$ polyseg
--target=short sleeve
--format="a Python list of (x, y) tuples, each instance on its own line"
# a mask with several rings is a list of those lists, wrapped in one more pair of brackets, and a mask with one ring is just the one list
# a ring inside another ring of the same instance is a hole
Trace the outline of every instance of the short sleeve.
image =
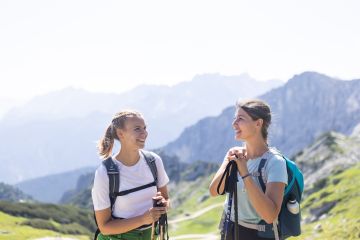
[(105, 208), (110, 208), (111, 204), (110, 205), (109, 190), (109, 181), (106, 170), (105, 166), (101, 164), (98, 168), (95, 173), (94, 182), (92, 190), (92, 198), (94, 209), (95, 211), (100, 210), (107, 209)]
[(169, 180), (169, 178), (165, 170), (163, 162), (160, 156), (154, 153), (153, 154), (155, 158), (155, 161), (157, 169), (158, 177), (158, 188), (164, 187), (164, 186), (168, 184)]
[(277, 155), (273, 155), (273, 156), (267, 164), (268, 164), (267, 169), (268, 169), (267, 174), (267, 182), (281, 182), (287, 184), (288, 176), (287, 177), (286, 163), (284, 159), (281, 156)]

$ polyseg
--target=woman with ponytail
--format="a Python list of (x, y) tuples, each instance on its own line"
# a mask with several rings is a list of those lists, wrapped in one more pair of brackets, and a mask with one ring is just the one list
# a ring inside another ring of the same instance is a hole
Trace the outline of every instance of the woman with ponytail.
[[(247, 240), (270, 239), (261, 235), (261, 231), (264, 230), (266, 224), (276, 224), (278, 215), (281, 209), (284, 189), (288, 179), (285, 161), (276, 149), (268, 146), (268, 128), (271, 122), (271, 114), (269, 105), (263, 101), (255, 99), (241, 102), (237, 102), (235, 115), (232, 125), (235, 132), (235, 139), (244, 142), (244, 146), (234, 147), (228, 150), (222, 164), (213, 179), (210, 185), (210, 192), (211, 196), (217, 196), (224, 193), (224, 189), (232, 191), (235, 195), (227, 194), (227, 201), (228, 205), (224, 207), (227, 221), (223, 222), (222, 239), (243, 239)], [(232, 172), (231, 169), (236, 169), (233, 176), (238, 178), (238, 182), (233, 181), (235, 187), (229, 186), (225, 188), (226, 183), (221, 180), (226, 171)], [(265, 191), (263, 191), (259, 178), (259, 170), (266, 184)], [(261, 166), (262, 161), (265, 165)], [(238, 213), (236, 216), (234, 212)]]
[[(123, 239), (133, 239), (150, 240), (151, 236), (151, 225), (160, 218), (161, 215), (166, 213), (169, 206), (169, 199), (167, 187), (169, 179), (165, 171), (162, 159), (155, 153), (146, 151), (155, 161), (157, 176), (156, 182), (155, 177), (147, 162), (144, 149), (145, 143), (148, 134), (143, 116), (138, 112), (129, 110), (117, 113), (113, 118), (106, 130), (104, 135), (98, 143), (98, 148), (99, 154), (102, 159), (110, 159), (115, 165), (119, 172), (120, 184), (118, 193), (125, 192), (131, 189), (138, 189), (128, 194), (118, 195), (112, 208), (109, 196), (109, 179), (106, 167), (102, 163), (97, 169), (95, 173), (94, 184), (92, 190), (92, 197), (95, 213), (96, 220), (100, 233), (97, 237), (98, 240)], [(120, 149), (116, 154), (112, 155), (115, 140), (120, 142)], [(153, 197), (160, 204), (164, 207), (153, 207)], [(153, 185), (149, 184), (150, 182), (157, 183)]]

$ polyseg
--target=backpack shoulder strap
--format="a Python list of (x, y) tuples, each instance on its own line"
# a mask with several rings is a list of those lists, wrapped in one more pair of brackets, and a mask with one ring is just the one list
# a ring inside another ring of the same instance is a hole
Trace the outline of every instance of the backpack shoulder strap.
[(143, 154), (148, 165), (154, 178), (156, 185), (158, 184), (158, 174), (154, 156), (151, 152), (144, 150), (140, 150), (142, 154)]
[[(267, 159), (263, 158), (260, 163), (258, 169), (258, 180), (260, 184), (263, 191), (264, 193), (266, 190), (266, 184), (264, 182), (263, 173), (263, 169), (265, 166), (267, 162)], [(291, 178), (292, 180), (292, 175), (291, 171), (290, 171), (289, 171), (287, 162), (288, 160), (279, 150), (275, 149), (275, 153), (274, 151), (273, 154), (282, 157), (285, 161), (288, 174), (288, 181), (289, 183)], [(288, 173), (290, 172), (290, 174)]]
[[(110, 210), (112, 211), (117, 195), (116, 194), (119, 190), (120, 179), (119, 178), (119, 171), (116, 165), (112, 160), (112, 157), (108, 157), (107, 159), (103, 160), (102, 164), (105, 166), (109, 180), (109, 196), (111, 205)], [(98, 235), (100, 232), (98, 226), (96, 231), (94, 235), (94, 240), (96, 240)], [(94, 218), (97, 227), (97, 222), (96, 220), (95, 213), (95, 211), (94, 214)]]
[(262, 171), (265, 166), (265, 165), (267, 161), (267, 159), (266, 158), (262, 158), (259, 164), (258, 169), (258, 180), (263, 191), (264, 193), (266, 190), (266, 186), (263, 179), (263, 171)]
[(110, 157), (103, 161), (103, 163), (106, 168), (109, 179), (109, 194), (111, 205), (111, 211), (112, 209), (116, 199), (116, 192), (120, 191), (119, 190), (120, 179), (119, 178), (119, 171), (117, 166), (113, 161), (111, 157)]

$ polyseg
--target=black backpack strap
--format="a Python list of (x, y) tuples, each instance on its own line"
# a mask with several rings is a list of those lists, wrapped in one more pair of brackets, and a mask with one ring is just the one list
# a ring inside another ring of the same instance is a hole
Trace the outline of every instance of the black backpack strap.
[[(119, 180), (120, 182), (119, 175), (119, 171), (116, 164), (113, 162), (112, 157), (108, 157), (107, 159), (102, 162), (102, 163), (106, 168), (109, 180), (109, 195), (111, 206), (110, 208), (112, 212), (112, 209), (116, 199), (116, 194), (119, 190)], [(96, 240), (100, 232), (98, 226), (94, 235), (94, 240)], [(96, 225), (97, 227), (97, 220), (96, 222), (95, 211), (94, 213), (94, 217)]]
[(138, 191), (154, 186), (156, 187), (156, 183), (154, 180), (154, 182), (147, 184), (134, 188), (115, 193), (116, 196), (124, 196), (130, 193), (132, 193)]
[(262, 171), (265, 166), (267, 159), (263, 158), (262, 158), (259, 165), (258, 170), (259, 175), (258, 176), (258, 180), (263, 191), (264, 193), (266, 190), (266, 186), (263, 180), (263, 171)]
[(92, 240), (97, 240), (97, 238), (100, 232), (99, 228), (98, 227), (94, 235), (94, 239)]
[(151, 152), (143, 150), (140, 150), (142, 154), (143, 154), (148, 165), (154, 178), (156, 185), (158, 184), (158, 176), (157, 169), (155, 161), (155, 158)]
[(116, 195), (116, 194), (119, 190), (120, 179), (119, 176), (119, 171), (117, 166), (113, 161), (111, 157), (110, 157), (103, 161), (103, 163), (106, 168), (109, 179), (109, 194), (111, 205), (111, 211), (112, 209), (114, 204), (117, 196)]

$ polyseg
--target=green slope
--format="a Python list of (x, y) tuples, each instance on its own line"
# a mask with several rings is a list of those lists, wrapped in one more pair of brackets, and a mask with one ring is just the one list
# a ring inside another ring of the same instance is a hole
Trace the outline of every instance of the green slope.
[(9, 239), (14, 240), (35, 239), (45, 237), (64, 237), (82, 240), (86, 240), (90, 239), (89, 236), (81, 235), (71, 235), (61, 234), (57, 232), (48, 230), (34, 228), (29, 226), (23, 225), (21, 224), (29, 219), (21, 217), (16, 217), (0, 212), (0, 240), (7, 240)]
[(360, 239), (360, 185), (360, 163), (343, 172), (330, 177), (325, 181), (322, 182), (323, 187), (318, 191), (306, 197), (302, 205), (303, 211), (303, 219), (308, 222), (313, 217), (312, 213), (321, 207), (334, 205), (331, 209), (325, 210), (319, 220), (312, 222), (303, 224), (303, 232), (301, 237), (293, 238), (291, 239), (325, 239), (329, 240), (348, 239)]
[[(314, 185), (321, 185), (320, 190), (306, 196), (302, 204), (302, 216), (303, 220), (302, 227), (302, 235), (298, 237), (288, 238), (293, 240), (314, 239), (336, 240), (341, 239), (360, 239), (360, 164), (357, 165), (337, 174), (327, 178)], [(224, 197), (208, 198), (204, 202), (199, 202), (198, 199), (207, 192), (207, 188), (211, 178), (203, 178), (198, 181), (189, 184), (180, 194), (189, 196), (169, 217), (170, 222), (181, 217), (190, 216), (196, 212), (211, 205), (224, 203)], [(174, 237), (189, 234), (202, 234), (213, 233), (218, 235), (217, 228), (222, 210), (222, 206), (219, 206), (198, 217), (175, 223), (170, 225), (170, 236)], [(324, 207), (326, 205), (330, 206), (335, 205), (331, 208), (323, 210), (317, 220), (312, 213), (319, 211), (320, 207)], [(313, 218), (313, 222), (309, 221)]]
[[(176, 188), (176, 193), (172, 192), (171, 196), (175, 196), (177, 197), (173, 200), (179, 204), (171, 210), (168, 217), (170, 222), (169, 226), (170, 236), (174, 237), (187, 234), (206, 234), (210, 233), (219, 234), (217, 229), (222, 211), (222, 206), (225, 199), (225, 196), (215, 197), (210, 197), (208, 191), (209, 184), (213, 176), (209, 177), (201, 177), (192, 182), (181, 182)], [(179, 222), (173, 223), (171, 222), (182, 218), (190, 217), (202, 210), (214, 206), (214, 208), (197, 217)]]
[(0, 201), (0, 239), (31, 239), (48, 236), (65, 236), (69, 235), (76, 236), (75, 239), (88, 239), (94, 232), (96, 228), (94, 223), (92, 210), (80, 209), (73, 206), (49, 204), (31, 203), (15, 203), (4, 201)]

